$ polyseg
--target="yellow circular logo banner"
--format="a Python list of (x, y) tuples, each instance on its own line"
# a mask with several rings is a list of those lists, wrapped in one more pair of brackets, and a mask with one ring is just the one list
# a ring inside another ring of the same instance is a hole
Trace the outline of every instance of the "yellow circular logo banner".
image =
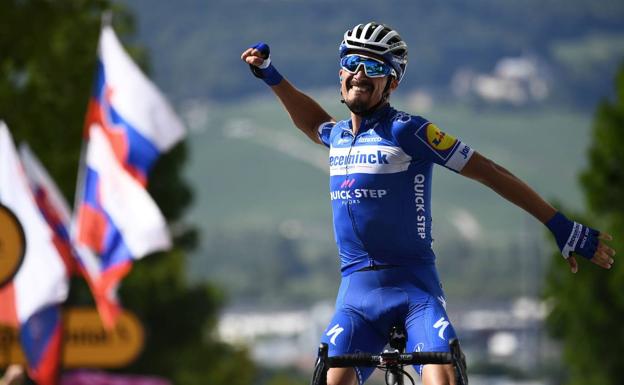
[(437, 126), (433, 124), (429, 124), (427, 127), (427, 140), (430, 146), (436, 150), (442, 151), (450, 149), (456, 142), (456, 138), (441, 131)]
[[(71, 307), (63, 311), (63, 343), (62, 366), (66, 368), (122, 368), (133, 362), (142, 351), (145, 343), (145, 334), (143, 326), (134, 313), (124, 309), (114, 328), (109, 330), (105, 329), (95, 308), (81, 307)], [(13, 364), (26, 364), (26, 358), (20, 342), (18, 329), (0, 324), (0, 368)]]
[(23, 260), (26, 246), (24, 231), (19, 221), (13, 212), (6, 206), (0, 204), (0, 287), (10, 281), (18, 270)]

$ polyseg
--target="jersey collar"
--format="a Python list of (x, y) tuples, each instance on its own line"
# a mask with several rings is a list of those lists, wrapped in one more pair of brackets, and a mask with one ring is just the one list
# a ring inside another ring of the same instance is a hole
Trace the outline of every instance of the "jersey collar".
[[(361, 133), (369, 129), (373, 126), (380, 121), (384, 119), (394, 110), (388, 102), (378, 108), (370, 115), (362, 119), (362, 127), (365, 130), (360, 130)], [(343, 130), (348, 132), (353, 136), (353, 130), (352, 123), (351, 119), (347, 119), (346, 123), (347, 123)]]

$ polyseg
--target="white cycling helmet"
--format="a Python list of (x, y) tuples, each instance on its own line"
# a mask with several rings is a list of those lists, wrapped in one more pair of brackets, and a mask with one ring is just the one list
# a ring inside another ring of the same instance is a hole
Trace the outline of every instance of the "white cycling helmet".
[(397, 74), (397, 79), (400, 83), (404, 75), (408, 60), (408, 49), (407, 45), (396, 31), (388, 26), (374, 22), (370, 22), (366, 24), (359, 24), (345, 32), (344, 36), (339, 48), (341, 58), (355, 50), (369, 52), (377, 55), (383, 57), (386, 62), (393, 67)]

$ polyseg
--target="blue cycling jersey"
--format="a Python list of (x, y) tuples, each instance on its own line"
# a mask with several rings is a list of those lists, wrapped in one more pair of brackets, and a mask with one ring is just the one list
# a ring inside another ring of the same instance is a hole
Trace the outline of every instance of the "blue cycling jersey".
[(330, 189), (335, 237), (341, 260), (341, 269), (343, 277), (366, 267), (377, 265), (408, 265), (411, 260), (423, 262), (435, 260), (431, 245), (431, 179), (433, 162), (457, 172), (461, 170), (475, 151), (454, 137), (443, 132), (423, 117), (410, 115), (386, 105), (364, 120), (356, 136), (353, 132), (351, 120), (324, 123), (319, 127), (318, 134), (321, 141), (329, 147)]

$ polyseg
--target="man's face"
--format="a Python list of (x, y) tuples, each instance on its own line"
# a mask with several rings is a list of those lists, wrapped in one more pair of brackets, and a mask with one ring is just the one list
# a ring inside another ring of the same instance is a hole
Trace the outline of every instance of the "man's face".
[[(345, 102), (351, 110), (357, 113), (366, 111), (377, 104), (383, 97), (383, 92), (390, 76), (369, 78), (366, 74), (363, 65), (360, 65), (356, 73), (352, 74), (341, 67), (339, 74), (341, 81), (341, 93)], [(388, 92), (392, 92), (399, 84), (392, 78)], [(368, 54), (364, 56), (372, 56)]]

